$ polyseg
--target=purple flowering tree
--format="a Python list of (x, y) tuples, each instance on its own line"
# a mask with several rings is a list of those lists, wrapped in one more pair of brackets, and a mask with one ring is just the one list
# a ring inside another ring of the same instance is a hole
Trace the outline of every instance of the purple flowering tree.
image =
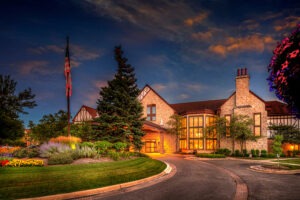
[[(297, 28), (291, 33), (289, 37), (284, 38), (277, 46), (273, 52), (273, 56), (270, 63), (268, 67), (268, 71), (270, 74), (267, 80), (269, 81), (270, 90), (275, 92), (276, 96), (281, 100), (287, 103), (293, 110), (295, 112), (299, 114), (300, 112), (300, 24), (298, 24)], [(300, 118), (300, 114), (296, 117)]]

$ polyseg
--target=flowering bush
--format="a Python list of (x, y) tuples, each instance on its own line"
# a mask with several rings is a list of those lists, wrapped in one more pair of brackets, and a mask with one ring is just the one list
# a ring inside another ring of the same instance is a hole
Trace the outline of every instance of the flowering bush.
[(271, 92), (274, 89), (277, 97), (281, 100), (287, 103), (297, 112), (299, 113), (300, 109), (300, 97), (299, 93), (300, 89), (300, 23), (297, 27), (292, 33), (289, 37), (284, 38), (277, 46), (273, 52), (273, 56), (269, 65), (268, 70), (270, 74), (268, 79)]
[(49, 143), (45, 143), (40, 146), (40, 156), (43, 157), (49, 157), (54, 154), (58, 153), (62, 153), (67, 152), (72, 150), (69, 145), (63, 144), (62, 143), (48, 142)]
[(2, 146), (1, 148), (0, 146), (0, 156), (12, 156), (12, 155), (14, 152), (19, 150), (20, 148), (19, 146), (15, 147), (6, 146)]
[(43, 160), (35, 160), (31, 159), (25, 160), (14, 159), (12, 160), (7, 162), (4, 166), (7, 167), (23, 167), (40, 166), (44, 166), (44, 164)]
[(77, 137), (71, 136), (67, 137), (69, 136), (59, 136), (55, 138), (51, 138), (50, 141), (51, 142), (62, 143), (66, 144), (79, 143), (81, 142), (81, 139)]
[(8, 162), (9, 164), (9, 160), (1, 160), (0, 162), (0, 166), (2, 166), (2, 167), (6, 165)]

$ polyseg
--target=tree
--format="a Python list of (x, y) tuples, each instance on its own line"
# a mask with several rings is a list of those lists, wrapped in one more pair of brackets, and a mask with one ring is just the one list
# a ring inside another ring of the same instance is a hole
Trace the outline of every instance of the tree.
[(205, 132), (207, 133), (214, 132), (215, 130), (217, 137), (217, 149), (221, 148), (220, 147), (220, 143), (221, 137), (225, 136), (226, 134), (226, 121), (225, 117), (216, 117), (213, 123), (206, 127)]
[(181, 121), (182, 117), (182, 116), (175, 114), (173, 114), (170, 118), (168, 122), (167, 121), (167, 125), (170, 127), (166, 130), (171, 134), (172, 134), (176, 136), (176, 151), (178, 150), (179, 136), (181, 131), (182, 125)]
[(143, 107), (137, 98), (140, 92), (136, 83), (137, 79), (135, 78), (134, 69), (130, 64), (127, 64), (127, 59), (123, 56), (123, 52), (121, 46), (117, 46), (114, 51), (116, 60), (118, 64), (118, 69), (113, 80), (108, 81), (108, 86), (102, 87), (100, 91), (100, 97), (97, 102), (97, 109), (100, 117), (96, 121), (100, 124), (97, 128), (97, 135), (99, 138), (107, 140), (111, 142), (119, 142), (117, 141), (133, 144), (136, 149), (140, 150), (143, 144), (141, 140), (145, 133), (142, 131), (142, 127), (144, 120), (142, 116)]
[(283, 39), (276, 47), (273, 52), (273, 56), (270, 63), (268, 67), (268, 71), (270, 74), (268, 78), (270, 89), (272, 91), (274, 90), (276, 95), (280, 100), (284, 101), (297, 113), (297, 117), (300, 118), (300, 97), (299, 93), (300, 89), (300, 24), (298, 24), (296, 30), (294, 30), (290, 36)]
[(57, 113), (53, 114), (45, 115), (39, 120), (39, 124), (36, 125), (31, 122), (30, 125), (31, 130), (30, 137), (35, 140), (38, 141), (43, 142), (47, 141), (51, 138), (56, 137), (62, 135), (67, 135), (67, 132), (63, 130), (68, 124), (68, 113), (60, 109)]
[(281, 135), (275, 135), (274, 140), (272, 147), (274, 154), (278, 155), (277, 156), (278, 166), (279, 168), (279, 156), (282, 152), (282, 146), (283, 136)]
[[(71, 135), (74, 136), (79, 137), (83, 140), (81, 141), (94, 141), (96, 140), (96, 136), (95, 131), (94, 131), (92, 126), (91, 123), (87, 122), (86, 123), (74, 124), (71, 125)], [(66, 132), (67, 132), (67, 130), (63, 130)]]
[(15, 140), (23, 136), (24, 134), (23, 122), (19, 118), (19, 114), (29, 114), (25, 110), (25, 108), (34, 108), (36, 105), (35, 101), (33, 100), (35, 96), (32, 92), (30, 88), (24, 90), (16, 94), (15, 89), (16, 91), (17, 82), (11, 79), (10, 76), (4, 76), (0, 74), (0, 139), (6, 139)]
[(243, 147), (247, 140), (251, 139), (252, 140), (253, 140), (251, 128), (250, 128), (253, 122), (252, 121), (247, 115), (233, 115), (231, 119), (229, 127), (230, 133), (230, 137), (232, 141), (232, 152), (236, 151), (235, 150), (235, 141), (238, 140), (240, 141), (241, 149), (242, 152)]
[(269, 126), (269, 129), (275, 132), (275, 135), (282, 135), (283, 137), (283, 141), (281, 142), (294, 143), (300, 143), (300, 130), (296, 127), (292, 125), (273, 125)]

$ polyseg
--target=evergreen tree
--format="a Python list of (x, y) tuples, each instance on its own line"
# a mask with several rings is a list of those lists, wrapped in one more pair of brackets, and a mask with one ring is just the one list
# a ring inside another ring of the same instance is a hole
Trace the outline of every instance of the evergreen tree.
[(97, 135), (100, 139), (112, 142), (119, 142), (117, 141), (133, 144), (136, 149), (139, 151), (143, 144), (141, 139), (144, 135), (142, 128), (143, 123), (142, 114), (143, 108), (137, 98), (140, 92), (136, 83), (137, 79), (135, 78), (134, 69), (130, 64), (127, 64), (127, 59), (123, 56), (123, 52), (121, 46), (117, 46), (114, 51), (116, 60), (118, 64), (118, 69), (113, 80), (108, 81), (108, 86), (100, 88), (100, 97), (97, 102), (97, 109), (100, 116), (96, 121), (100, 124), (97, 128)]
[(29, 88), (22, 91), (17, 94), (15, 93), (17, 82), (11, 79), (10, 76), (4, 76), (0, 74), (0, 139), (4, 139), (15, 140), (23, 136), (24, 132), (23, 123), (19, 118), (19, 114), (29, 114), (23, 108), (32, 108), (36, 106), (34, 99), (35, 95), (31, 93), (31, 89)]

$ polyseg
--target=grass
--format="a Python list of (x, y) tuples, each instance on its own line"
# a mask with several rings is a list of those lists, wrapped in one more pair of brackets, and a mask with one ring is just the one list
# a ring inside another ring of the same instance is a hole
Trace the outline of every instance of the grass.
[(122, 183), (137, 180), (157, 174), (163, 171), (166, 167), (166, 165), (160, 161), (147, 158), (137, 158), (131, 160), (112, 162), (89, 164), (40, 167), (7, 168), (9, 167), (0, 168), (1, 179), (0, 184), (0, 199), (7, 199), (26, 198), (42, 196), (76, 191), (97, 188)]
[(286, 163), (295, 164), (299, 164), (300, 166), (300, 159), (286, 159), (282, 160), (279, 160), (280, 163)]
[(198, 157), (205, 158), (224, 158), (227, 157), (223, 154), (219, 154), (205, 153), (200, 153), (195, 155)]

